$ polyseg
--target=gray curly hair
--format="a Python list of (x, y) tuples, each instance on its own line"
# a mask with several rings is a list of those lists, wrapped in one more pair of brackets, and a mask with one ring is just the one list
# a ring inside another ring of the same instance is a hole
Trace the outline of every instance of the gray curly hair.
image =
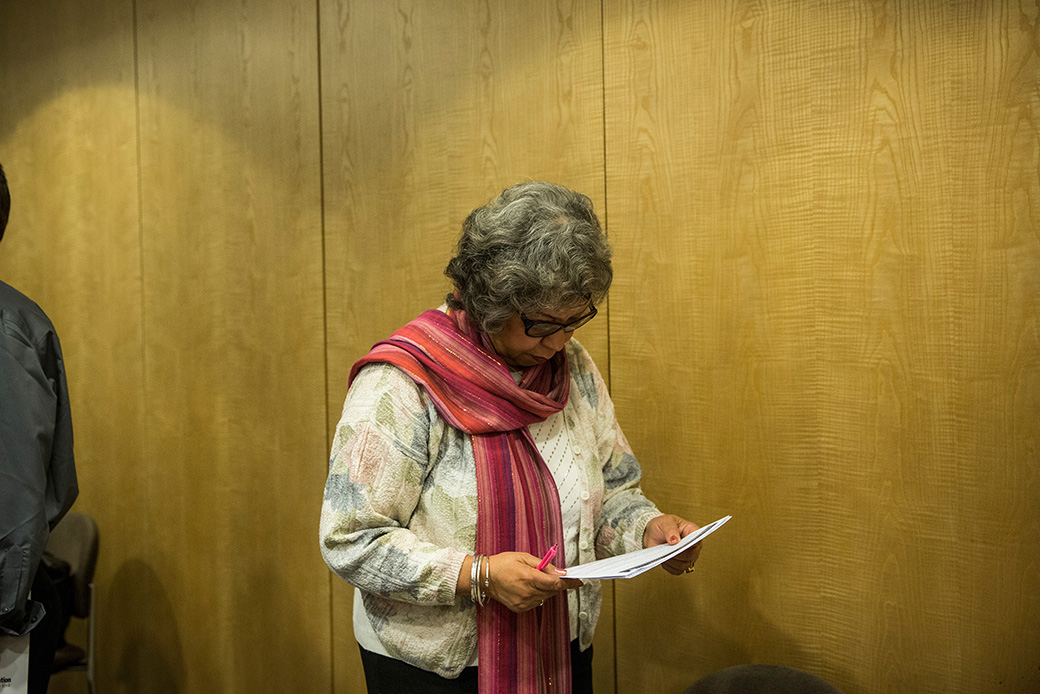
[(519, 184), (508, 188), (487, 204), (474, 210), (464, 221), (455, 256), (449, 262), (444, 273), (454, 282), (455, 290), (446, 297), (449, 308), (464, 310), (479, 330), (492, 334), (502, 330), (511, 315), (563, 309), (585, 302), (599, 303), (606, 295), (612, 281), (611, 250), (588, 197), (558, 185), (537, 181)]

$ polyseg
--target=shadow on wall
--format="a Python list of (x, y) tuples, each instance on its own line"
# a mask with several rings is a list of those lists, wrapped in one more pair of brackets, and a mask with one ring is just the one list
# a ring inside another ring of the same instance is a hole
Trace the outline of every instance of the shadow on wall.
[(177, 694), (182, 692), (186, 674), (182, 646), (170, 600), (161, 579), (151, 566), (140, 560), (130, 560), (119, 568), (108, 588), (108, 594), (103, 613), (98, 613), (100, 622), (118, 625), (119, 634), (104, 629), (99, 635), (98, 648), (109, 653), (102, 659), (102, 663), (114, 663), (117, 671), (104, 679), (115, 683), (114, 691), (127, 694)]

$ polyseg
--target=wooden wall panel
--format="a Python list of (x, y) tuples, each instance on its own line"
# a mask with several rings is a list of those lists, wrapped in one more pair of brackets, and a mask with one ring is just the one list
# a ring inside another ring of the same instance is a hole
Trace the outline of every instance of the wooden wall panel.
[[(150, 592), (147, 619), (172, 647), (162, 658), (175, 659), (179, 691), (264, 691), (278, 682), (302, 692), (330, 689), (328, 579), (315, 542), (324, 475), (325, 403), (323, 288), (316, 8), (309, 2), (137, 2), (144, 288), (148, 484), (142, 491), (150, 511), (139, 530), (151, 539), (149, 556), (126, 577)], [(127, 682), (125, 691), (140, 691), (141, 682)]]
[[(707, 671), (743, 661), (782, 662), (820, 673), (849, 692), (1030, 692), (1038, 689), (1040, 498), (1040, 281), (1037, 8), (1008, 0), (970, 2), (734, 0), (496, 4), (359, 0), (198, 2), (44, 0), (0, 5), (0, 157), (15, 189), (11, 226), (0, 248), (0, 276), (41, 303), (61, 333), (70, 372), (83, 510), (97, 516), (103, 537), (99, 571), (99, 690), (122, 692), (255, 691), (291, 672), (300, 691), (359, 692), (363, 685), (350, 625), (350, 589), (321, 565), (315, 534), (329, 441), (342, 403), (348, 366), (379, 337), (444, 297), (443, 268), (464, 215), (506, 184), (529, 178), (556, 180), (592, 196), (615, 244), (617, 279), (608, 312), (579, 334), (612, 382), (620, 418), (646, 469), (645, 488), (662, 506), (703, 522), (731, 512), (735, 520), (709, 542), (697, 574), (677, 579), (656, 573), (617, 585), (617, 673), (611, 596), (597, 635), (597, 692), (677, 692)], [(74, 673), (55, 680), (54, 691), (79, 691)]]
[(605, 4), (607, 187), (619, 278), (612, 300), (610, 352), (615, 401), (647, 474), (646, 489), (664, 506), (705, 522), (730, 512), (736, 518), (708, 543), (697, 575), (679, 580), (659, 574), (617, 589), (618, 691), (678, 691), (706, 672), (740, 662), (780, 662), (818, 672), (849, 692), (1033, 691), (1039, 685), (1037, 540), (1040, 341), (1037, 331), (1040, 248), (1033, 211), (1038, 191), (1036, 16), (1013, 3), (812, 2), (746, 2), (646, 3)]
[[(825, 512), (835, 523), (828, 542), (850, 548), (825, 562), (831, 571), (860, 577), (839, 600), (828, 600), (834, 640), (854, 642), (869, 634), (870, 649), (862, 649), (860, 678), (866, 691), (1030, 691), (1040, 684), (1034, 657), (1040, 643), (1035, 511), (1040, 500), (1035, 442), (1040, 423), (1036, 385), (1040, 367), (1040, 342), (1035, 328), (1040, 289), (1040, 248), (1034, 223), (1018, 215), (1023, 201), (1037, 199), (1037, 126), (1023, 115), (1037, 108), (1036, 17), (1028, 24), (1012, 3), (962, 3), (946, 6), (895, 3), (885, 8), (858, 7), (827, 18), (842, 30), (817, 33), (834, 77), (817, 80), (817, 167), (837, 175), (819, 176), (814, 213), (820, 310), (816, 326), (822, 459), (848, 462), (824, 468), (820, 483), (830, 501)], [(845, 529), (865, 522), (869, 530), (855, 534)], [(847, 88), (825, 89), (836, 78)]]
[[(790, 3), (718, 3), (704, 3), (696, 13), (681, 3), (636, 3), (610, 9), (605, 19), (608, 156), (608, 187), (618, 260), (611, 333), (612, 379), (619, 415), (645, 470), (644, 489), (663, 508), (704, 523), (731, 512), (736, 518), (706, 545), (698, 574), (674, 578), (662, 572), (618, 587), (618, 691), (676, 691), (721, 665), (748, 661), (764, 647), (778, 661), (794, 647), (770, 612), (792, 587), (742, 557), (779, 554), (783, 533), (792, 531), (785, 503), (813, 493), (801, 474), (790, 474), (792, 462), (803, 466), (811, 449), (812, 420), (796, 418), (809, 371), (800, 341), (812, 327), (813, 309), (802, 301), (808, 289), (804, 273), (812, 250), (805, 245), (811, 190), (811, 164), (806, 130), (809, 112), (808, 55), (798, 49), (797, 7)], [(782, 561), (793, 562), (806, 548), (786, 543)], [(786, 220), (801, 220), (802, 227), (786, 236), (775, 231)], [(784, 55), (784, 69), (770, 69), (767, 55)]]
[[(440, 304), (450, 286), (442, 274), (465, 215), (507, 185), (529, 179), (547, 179), (589, 194), (602, 214), (604, 209), (600, 12), (598, 2), (527, 3), (330, 1), (322, 2), (322, 72), (330, 431), (339, 419), (350, 364), (379, 339), (419, 313)], [(334, 583), (333, 625), (336, 692), (361, 692), (364, 683), (351, 626), (352, 587), (337, 579)], [(597, 641), (597, 680), (603, 692), (613, 691), (612, 629), (609, 611)], [(606, 320), (596, 321), (578, 334), (606, 369)]]
[[(144, 551), (137, 519), (146, 514), (146, 505), (138, 492), (148, 479), (142, 468), (144, 414), (140, 258), (138, 215), (132, 4), (127, 0), (108, 0), (89, 4), (49, 0), (29, 3), (4, 3), (0, 11), (0, 162), (7, 172), (13, 199), (10, 223), (0, 248), (0, 278), (32, 297), (50, 316), (60, 336), (68, 374), (80, 493), (74, 509), (94, 515), (101, 532), (101, 550), (95, 579), (99, 614), (106, 615), (97, 625), (98, 658), (107, 665), (98, 669), (99, 688), (111, 691), (115, 668), (125, 636), (124, 618), (137, 607), (118, 587), (121, 569)], [(84, 687), (82, 672), (53, 677), (50, 691), (59, 694)]]

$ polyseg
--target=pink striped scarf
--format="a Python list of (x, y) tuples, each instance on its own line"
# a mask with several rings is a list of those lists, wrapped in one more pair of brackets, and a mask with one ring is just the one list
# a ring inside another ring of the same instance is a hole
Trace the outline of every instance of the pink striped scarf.
[[(554, 542), (562, 546), (563, 536), (559, 498), (553, 477), (539, 454), (527, 426), (563, 409), (568, 398), (570, 381), (566, 355), (561, 351), (546, 363), (526, 369), (518, 386), (506, 366), (497, 356), (487, 336), (477, 331), (462, 312), (427, 311), (380, 342), (351, 368), (350, 382), (365, 363), (386, 362), (401, 368), (429, 394), (439, 413), (449, 424), (471, 436), (476, 464), (478, 499), (476, 553), (491, 555), (506, 551), (523, 551), (540, 557)], [(518, 615), (493, 599), (477, 611), (480, 694), (571, 694), (568, 605), (565, 591), (533, 610)], [(562, 551), (554, 563), (562, 567)]]

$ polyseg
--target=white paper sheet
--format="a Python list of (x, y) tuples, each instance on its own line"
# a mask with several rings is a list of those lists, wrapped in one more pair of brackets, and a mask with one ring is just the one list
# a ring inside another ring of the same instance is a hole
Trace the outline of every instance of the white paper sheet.
[(28, 671), (30, 634), (16, 637), (0, 634), (0, 694), (25, 694), (28, 690)]
[(733, 517), (728, 515), (703, 527), (681, 539), (679, 543), (673, 545), (663, 544), (604, 559), (573, 567), (567, 568), (567, 578), (588, 579), (608, 579), (631, 578), (659, 565), (705, 538)]

